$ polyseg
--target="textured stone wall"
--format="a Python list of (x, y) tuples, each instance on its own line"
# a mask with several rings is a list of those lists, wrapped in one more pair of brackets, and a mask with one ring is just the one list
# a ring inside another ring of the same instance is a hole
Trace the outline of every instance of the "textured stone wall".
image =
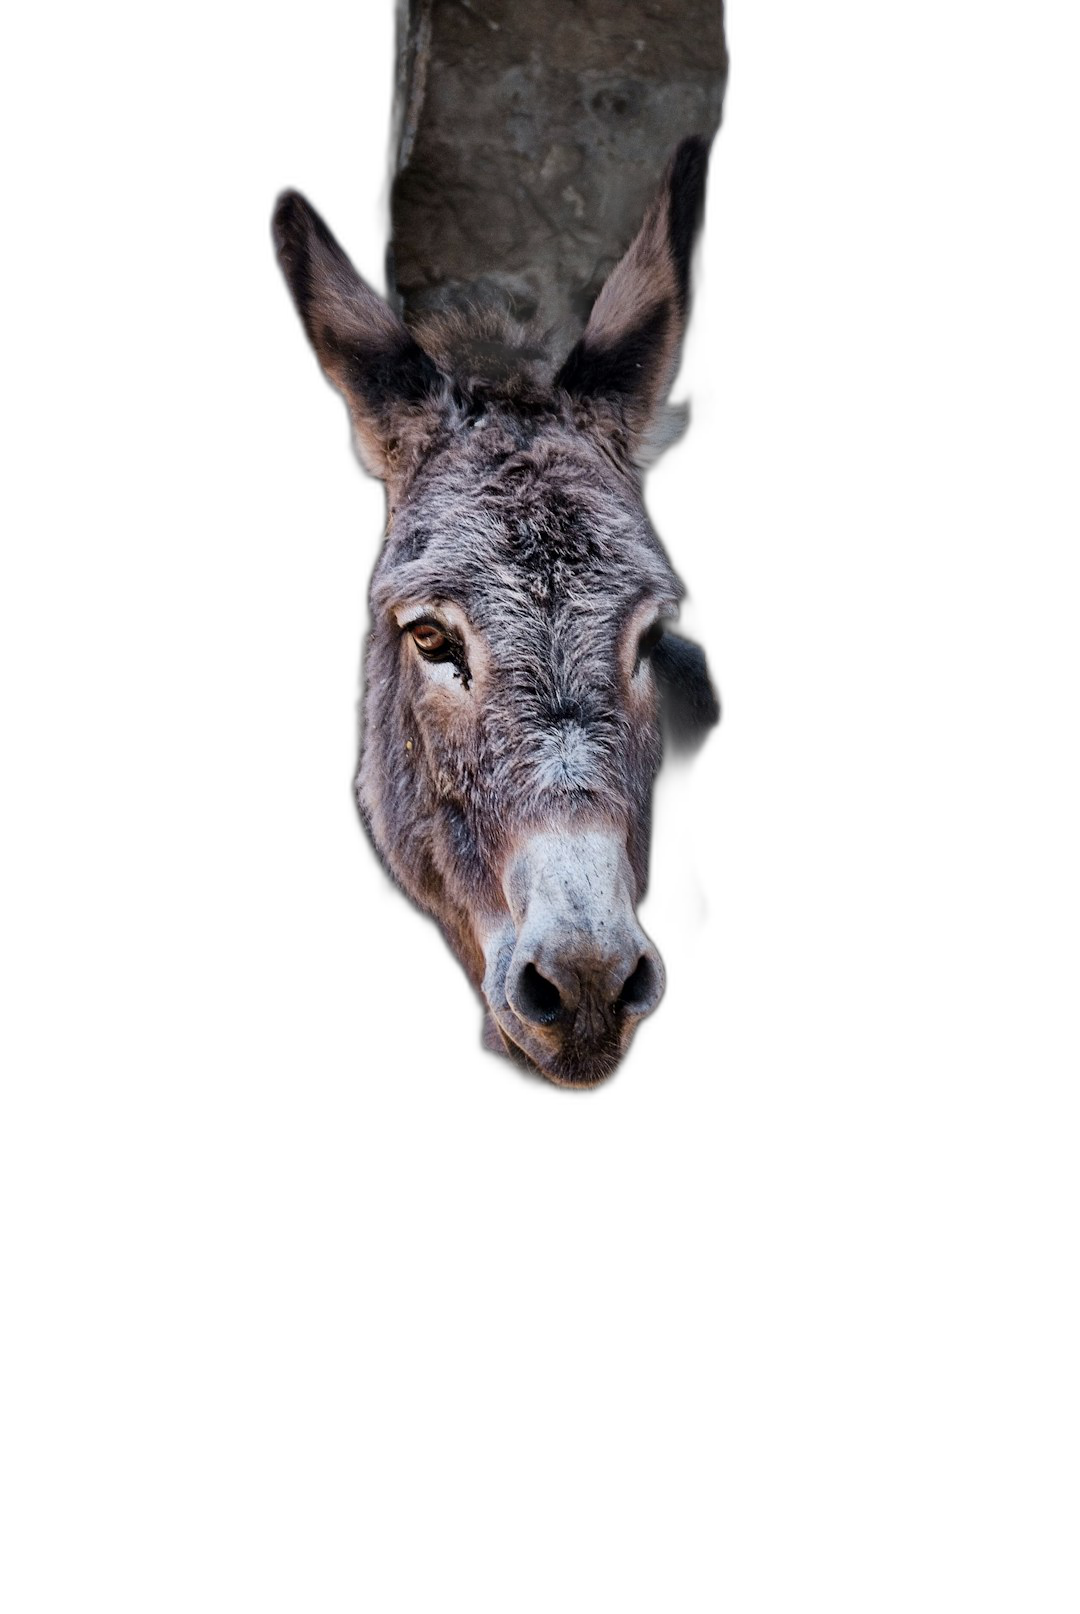
[(727, 68), (721, 0), (400, 0), (397, 111), (389, 278), (408, 313), (461, 302), (504, 302), (522, 321), (534, 318), (567, 346), (574, 340), (606, 275), (631, 240), (673, 148), (687, 133), (713, 134), (719, 125)]

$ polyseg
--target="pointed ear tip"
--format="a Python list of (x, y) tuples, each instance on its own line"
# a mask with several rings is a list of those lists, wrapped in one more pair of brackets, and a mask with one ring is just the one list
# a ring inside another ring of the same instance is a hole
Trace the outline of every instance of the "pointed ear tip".
[(711, 139), (701, 135), (693, 135), (685, 138), (680, 142), (673, 156), (671, 170), (671, 181), (674, 188), (703, 189), (706, 179), (711, 146)]
[(289, 188), (279, 193), (274, 206), (271, 222), (272, 233), (276, 249), (280, 253), (298, 233), (310, 225), (313, 211), (305, 197), (295, 189)]

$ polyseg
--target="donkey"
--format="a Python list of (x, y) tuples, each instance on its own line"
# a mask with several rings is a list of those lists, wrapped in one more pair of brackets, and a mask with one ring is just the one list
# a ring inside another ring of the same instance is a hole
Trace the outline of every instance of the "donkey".
[(651, 795), (665, 734), (680, 743), (697, 741), (720, 715), (703, 652), (671, 629), (683, 591), (642, 505), (642, 471), (679, 422), (667, 401), (687, 321), (691, 251), (703, 210), (708, 144), (695, 136), (681, 142), (635, 239), (602, 286), (582, 334), (567, 354), (550, 354), (497, 313), (436, 312), (407, 324), (365, 283), (313, 207), (295, 191), (281, 195), (272, 222), (278, 258), (308, 337), (328, 378), (346, 397), (361, 463), (386, 484), (387, 530), (372, 580), (357, 804), (389, 875), (437, 922), (485, 1004), (484, 1043), (562, 1085), (588, 1088), (610, 1074), (664, 990), (664, 965), (635, 915), (647, 881)]

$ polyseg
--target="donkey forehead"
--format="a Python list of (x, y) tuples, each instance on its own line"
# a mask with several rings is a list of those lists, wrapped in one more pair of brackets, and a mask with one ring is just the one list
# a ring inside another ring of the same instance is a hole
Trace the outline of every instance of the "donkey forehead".
[(674, 612), (683, 591), (648, 520), (636, 488), (610, 470), (599, 453), (570, 434), (557, 434), (494, 460), (473, 444), (471, 453), (445, 455), (423, 476), (395, 517), (372, 585), (375, 604), (387, 607), (409, 600), (455, 599), (478, 626), (493, 629), (523, 616), (547, 621), (552, 627), (587, 614), (599, 618), (621, 617), (639, 601), (651, 598), (662, 612)]

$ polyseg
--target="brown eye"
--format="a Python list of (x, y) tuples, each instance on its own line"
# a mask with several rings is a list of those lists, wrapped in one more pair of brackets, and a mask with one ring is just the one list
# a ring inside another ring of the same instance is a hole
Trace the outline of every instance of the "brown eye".
[(448, 640), (446, 634), (431, 622), (419, 622), (412, 625), (409, 630), (414, 642), (423, 654), (429, 656), (438, 656), (448, 647)]

